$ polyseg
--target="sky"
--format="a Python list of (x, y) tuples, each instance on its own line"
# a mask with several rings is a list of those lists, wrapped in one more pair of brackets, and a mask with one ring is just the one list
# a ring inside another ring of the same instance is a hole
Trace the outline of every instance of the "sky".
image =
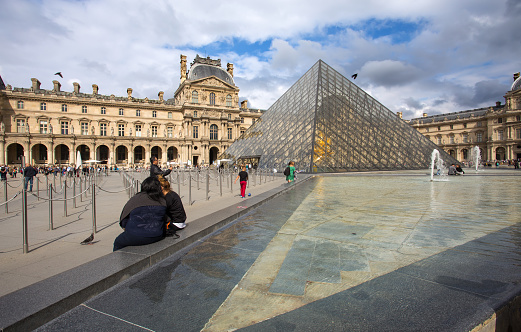
[[(164, 91), (165, 99), (172, 98), (180, 82), (180, 54), (186, 55), (189, 64), (197, 56), (221, 59), (223, 69), (228, 62), (234, 64), (234, 82), (240, 89), (240, 101), (247, 99), (249, 108), (267, 109), (320, 59), (351, 80), (393, 112), (402, 112), (405, 119), (420, 117), (425, 113), (432, 115), (492, 106), (510, 90), (514, 73), (521, 71), (521, 19), (521, 0), (364, 0), (262, 0), (191, 1), (163, 0), (146, 1), (132, 0), (0, 0), (0, 75), (5, 83), (17, 87), (31, 88), (31, 78), (38, 78), (43, 89), (53, 89), (53, 79), (61, 82), (63, 91), (73, 91), (73, 82), (79, 82), (82, 92), (92, 93), (92, 84), (98, 84), (100, 94), (126, 96), (128, 87), (133, 88), (133, 97), (158, 99), (158, 91)], [(355, 81), (350, 78), (353, 73), (359, 74)], [(63, 79), (55, 75), (62, 71)]]

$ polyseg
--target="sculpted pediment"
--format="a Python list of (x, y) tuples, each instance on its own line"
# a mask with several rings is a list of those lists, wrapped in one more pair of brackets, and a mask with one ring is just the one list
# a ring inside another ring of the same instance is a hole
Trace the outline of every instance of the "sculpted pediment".
[(214, 76), (206, 78), (203, 78), (192, 83), (192, 87), (197, 86), (211, 86), (225, 88), (230, 88), (235, 89), (235, 86), (229, 84), (218, 78)]

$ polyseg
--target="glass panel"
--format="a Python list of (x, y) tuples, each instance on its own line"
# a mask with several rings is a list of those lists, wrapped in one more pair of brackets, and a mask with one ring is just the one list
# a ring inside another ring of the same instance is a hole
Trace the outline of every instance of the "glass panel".
[(316, 172), (337, 172), (355, 170), (384, 170), (429, 168), (432, 150), (439, 149), (443, 159), (450, 162), (456, 162), (428, 139), (364, 91), (323, 62), (319, 61), (307, 72), (287, 91), (234, 143), (219, 158), (239, 159), (259, 158), (259, 167), (283, 169), (290, 161), (294, 161), (297, 169)]

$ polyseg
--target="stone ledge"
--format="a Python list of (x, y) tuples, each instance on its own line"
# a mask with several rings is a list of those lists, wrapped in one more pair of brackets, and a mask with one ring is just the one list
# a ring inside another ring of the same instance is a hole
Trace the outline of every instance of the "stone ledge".
[(314, 177), (307, 175), (290, 185), (286, 184), (243, 201), (239, 210), (236, 204), (224, 208), (212, 214), (190, 222), (189, 227), (182, 231), (179, 239), (167, 238), (159, 242), (144, 246), (128, 247), (104, 256), (29, 286), (8, 294), (0, 298), (0, 331), (27, 331), (35, 329), (70, 310), (78, 305), (159, 262), (193, 243), (198, 241), (230, 223), (268, 201), (294, 188), (300, 184)]

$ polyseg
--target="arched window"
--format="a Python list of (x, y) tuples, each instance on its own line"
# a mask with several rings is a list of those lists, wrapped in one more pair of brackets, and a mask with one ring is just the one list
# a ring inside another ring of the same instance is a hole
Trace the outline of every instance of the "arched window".
[(215, 105), (215, 93), (211, 92), (213, 93), (210, 93), (210, 105)]
[(198, 92), (196, 91), (192, 91), (192, 103), (198, 103)]
[(210, 127), (210, 140), (218, 140), (218, 126), (214, 124), (213, 123)]
[(227, 95), (226, 98), (226, 106), (231, 107), (232, 105), (232, 99), (231, 95)]

